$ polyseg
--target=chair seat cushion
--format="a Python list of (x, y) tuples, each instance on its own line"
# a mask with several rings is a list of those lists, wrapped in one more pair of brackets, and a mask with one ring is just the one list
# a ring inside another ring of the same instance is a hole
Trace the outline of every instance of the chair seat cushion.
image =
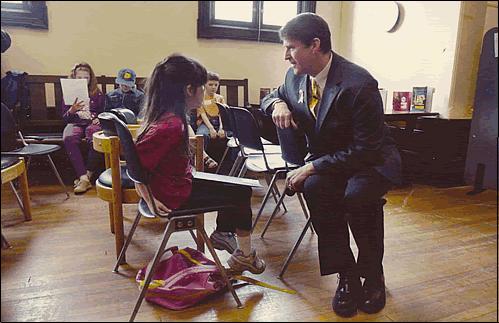
[(62, 147), (58, 145), (46, 144), (30, 144), (26, 146), (15, 150), (6, 152), (2, 152), (3, 157), (4, 156), (22, 156), (20, 157), (39, 155), (45, 155), (56, 151), (60, 149)]
[(9, 167), (15, 164), (20, 161), (19, 158), (15, 157), (1, 157), (1, 169), (4, 169)]
[[(123, 189), (131, 189), (135, 188), (134, 182), (131, 180), (126, 172), (127, 169), (126, 166), (121, 166), (121, 184)], [(101, 173), (101, 174), (98, 179), (99, 183), (106, 187), (112, 188), (112, 177), (111, 168), (110, 168)]]

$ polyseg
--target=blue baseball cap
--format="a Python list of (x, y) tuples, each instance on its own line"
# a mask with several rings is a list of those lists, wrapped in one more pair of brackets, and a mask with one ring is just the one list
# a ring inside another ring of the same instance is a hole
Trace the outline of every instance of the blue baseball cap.
[(132, 69), (126, 68), (122, 68), (124, 69), (119, 70), (115, 83), (118, 84), (126, 85), (130, 87), (136, 86), (135, 85), (136, 78), (136, 74)]

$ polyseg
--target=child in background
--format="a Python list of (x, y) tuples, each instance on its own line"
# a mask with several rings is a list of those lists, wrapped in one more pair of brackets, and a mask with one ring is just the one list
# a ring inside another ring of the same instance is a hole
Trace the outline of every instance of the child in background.
[[(104, 111), (104, 95), (98, 87), (95, 75), (91, 67), (88, 63), (82, 62), (74, 66), (68, 78), (79, 79), (87, 79), (90, 102), (79, 101), (78, 97), (72, 105), (68, 105), (62, 104), (62, 117), (66, 124), (63, 133), (63, 137), (64, 145), (70, 160), (77, 174), (77, 178), (74, 182), (74, 194), (80, 194), (89, 190), (92, 186), (90, 181), (92, 176), (97, 169), (102, 158), (102, 154), (94, 150), (92, 145), (93, 133), (101, 129), (97, 115)], [(85, 164), (82, 153), (80, 150), (80, 143), (84, 137), (88, 144), (88, 154), (87, 163)]]
[(212, 72), (208, 72), (208, 81), (206, 84), (206, 89), (204, 99), (202, 104), (197, 111), (197, 129), (196, 134), (204, 135), (205, 141), (205, 149), (210, 139), (225, 138), (225, 133), (223, 129), (222, 118), (221, 118), (219, 109), (216, 103), (220, 103), (225, 104), (224, 97), (215, 92), (218, 90), (220, 79), (218, 74)]
[(105, 111), (117, 108), (127, 108), (134, 112), (135, 116), (139, 116), (143, 102), (144, 93), (136, 88), (136, 73), (132, 69), (124, 68), (119, 71), (115, 81), (119, 86), (118, 88), (106, 94), (105, 107)]
[[(166, 214), (176, 209), (204, 207), (230, 203), (233, 207), (227, 208), (218, 212), (217, 223), (217, 230), (228, 232), (237, 231), (237, 245), (228, 261), (229, 266), (236, 272), (249, 271), (257, 275), (265, 270), (265, 262), (259, 258), (251, 247), (251, 227), (252, 221), (251, 198), (252, 192), (250, 187), (193, 179), (189, 159), (188, 130), (186, 120), (186, 111), (201, 106), (204, 94), (204, 86), (207, 80), (207, 70), (196, 61), (180, 55), (172, 55), (157, 64), (147, 82), (144, 110), (144, 120), (136, 144), (137, 151), (142, 165), (151, 177), (150, 185), (158, 210)], [(146, 199), (148, 206), (152, 210), (152, 201), (148, 198), (147, 189), (144, 184), (135, 184), (139, 195)]]

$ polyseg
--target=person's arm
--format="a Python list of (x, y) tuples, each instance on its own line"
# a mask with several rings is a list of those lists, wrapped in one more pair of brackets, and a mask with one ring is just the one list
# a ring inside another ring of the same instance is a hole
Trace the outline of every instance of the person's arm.
[(95, 95), (90, 99), (94, 102), (90, 104), (90, 110), (92, 122), (94, 124), (100, 124), (98, 117), (99, 114), (105, 111), (105, 104), (106, 96), (103, 94), (99, 92), (99, 93)]
[(384, 115), (382, 101), (376, 83), (365, 84), (359, 88), (353, 99), (351, 108), (353, 133), (353, 142), (346, 149), (337, 151), (332, 154), (328, 154), (312, 161), (314, 168), (317, 173), (333, 172), (350, 172), (365, 168), (382, 164), (383, 160), (381, 149), (385, 133), (384, 130)]
[(82, 121), (78, 115), (77, 116), (76, 112), (84, 107), (84, 105), (83, 101), (79, 101), (77, 98), (74, 103), (71, 105), (66, 105), (63, 100), (62, 103), (62, 117), (64, 121), (66, 124), (71, 123), (76, 123)]
[(178, 145), (180, 145), (183, 139), (182, 122), (174, 117), (156, 124), (152, 125), (136, 144), (137, 153), (143, 166), (148, 172), (152, 172), (156, 168), (160, 161), (174, 151)]
[(215, 129), (211, 123), (204, 109), (202, 109), (201, 113), (201, 117), (204, 123), (208, 128), (210, 133), (210, 137), (213, 139), (216, 138), (217, 134), (216, 130)]
[(261, 104), (261, 109), (267, 117), (271, 116), (275, 125), (280, 128), (287, 128), (291, 126), (296, 129), (297, 127), (292, 115), (292, 107), (290, 106), (286, 89), (286, 84), (290, 84), (293, 71), (290, 69), (286, 75), (286, 79), (284, 84), (280, 86), (275, 90), (262, 99)]

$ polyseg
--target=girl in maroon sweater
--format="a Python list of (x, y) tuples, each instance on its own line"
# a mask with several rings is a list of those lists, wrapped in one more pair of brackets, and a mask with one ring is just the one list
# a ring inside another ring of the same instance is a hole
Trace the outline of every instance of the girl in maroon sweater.
[[(218, 212), (216, 232), (235, 232), (237, 236), (237, 243), (227, 264), (234, 270), (240, 272), (247, 270), (255, 274), (263, 273), (266, 263), (259, 258), (251, 247), (251, 238), (250, 234), (252, 221), (251, 198), (252, 188), (215, 182), (193, 179), (189, 159), (188, 133), (186, 119), (186, 112), (201, 105), (204, 95), (204, 85), (207, 81), (207, 73), (205, 68), (195, 60), (179, 55), (171, 55), (156, 65), (146, 84), (144, 112), (144, 121), (137, 140), (136, 147), (142, 165), (150, 175), (150, 186), (159, 212), (168, 213), (175, 209), (206, 207), (222, 204), (235, 205)], [(148, 206), (152, 210), (152, 201), (147, 199), (147, 188), (142, 184), (135, 184), (139, 195), (146, 199)], [(218, 249), (230, 250), (229, 246), (219, 245)], [(211, 240), (217, 246), (212, 235)]]

